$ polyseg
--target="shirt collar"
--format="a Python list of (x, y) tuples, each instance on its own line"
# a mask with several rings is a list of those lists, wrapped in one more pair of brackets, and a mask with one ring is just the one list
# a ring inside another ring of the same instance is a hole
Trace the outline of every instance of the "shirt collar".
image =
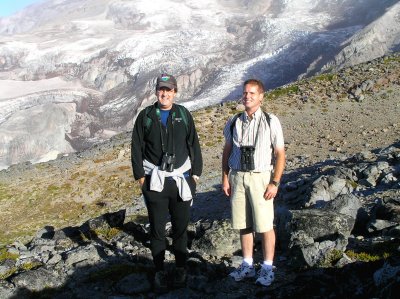
[[(253, 119), (256, 120), (257, 120), (261, 117), (262, 113), (262, 110), (260, 106), (253, 115)], [(250, 122), (251, 120), (247, 113), (245, 112), (244, 111), (242, 120), (245, 122)]]

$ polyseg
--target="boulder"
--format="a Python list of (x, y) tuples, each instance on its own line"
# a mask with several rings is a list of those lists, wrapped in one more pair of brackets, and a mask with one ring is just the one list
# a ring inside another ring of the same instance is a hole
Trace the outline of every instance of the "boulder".
[(344, 251), (348, 243), (348, 239), (355, 223), (355, 219), (351, 216), (338, 213), (335, 211), (326, 211), (315, 209), (300, 210), (290, 211), (290, 215), (285, 215), (290, 221), (286, 226), (285, 230), (278, 231), (278, 234), (285, 235), (284, 239), (290, 239), (288, 246), (289, 252), (289, 256), (291, 259), (291, 264), (298, 267), (309, 266), (314, 266), (323, 261), (327, 253), (334, 249)]
[(18, 288), (23, 288), (27, 289), (31, 291), (41, 291), (47, 288), (55, 288), (59, 287), (63, 285), (64, 281), (56, 272), (48, 270), (44, 268), (40, 268), (38, 269), (29, 271), (21, 273), (10, 280)]
[(357, 219), (357, 215), (362, 207), (361, 202), (359, 198), (352, 194), (346, 194), (344, 195), (340, 195), (333, 200), (327, 203), (327, 204), (324, 208), (325, 210), (330, 211), (337, 212), (341, 214), (347, 215), (351, 217), (356, 220)]
[(306, 204), (307, 207), (321, 207), (325, 205), (325, 203), (330, 201), (340, 195), (351, 193), (354, 189), (354, 188), (348, 179), (337, 176), (329, 176), (323, 175), (313, 182), (310, 197)]
[(240, 250), (241, 248), (239, 234), (238, 230), (232, 229), (231, 221), (225, 220), (219, 221), (214, 221), (211, 227), (207, 230), (201, 238), (193, 240), (191, 249), (198, 251), (206, 255), (222, 256), (227, 255), (231, 255)]
[(78, 263), (83, 262), (85, 262), (89, 264), (94, 264), (100, 261), (101, 259), (99, 252), (103, 249), (99, 248), (92, 244), (88, 244), (90, 245), (79, 247), (64, 253), (63, 256), (66, 265), (71, 266)]
[(12, 298), (12, 296), (15, 290), (14, 286), (10, 283), (4, 280), (0, 280), (0, 298)]

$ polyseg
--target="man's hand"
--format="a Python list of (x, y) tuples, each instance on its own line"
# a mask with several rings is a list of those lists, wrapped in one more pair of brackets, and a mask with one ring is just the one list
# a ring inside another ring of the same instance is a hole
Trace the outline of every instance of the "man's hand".
[(222, 189), (225, 195), (229, 197), (231, 194), (231, 189), (230, 184), (228, 179), (224, 179), (222, 183)]
[(145, 177), (143, 177), (139, 179), (138, 180), (140, 187), (142, 187), (145, 181)]
[(229, 177), (229, 170), (228, 161), (232, 148), (232, 143), (230, 142), (225, 142), (224, 149), (223, 148), (222, 167), (222, 190), (226, 196), (230, 196), (231, 194), (231, 187), (230, 185), (228, 175)]
[(198, 178), (200, 177), (196, 175), (192, 175), (193, 180), (194, 180), (197, 186), (198, 183), (200, 178)]
[(278, 187), (271, 183), (272, 184), (268, 184), (267, 188), (264, 194), (264, 198), (267, 200), (273, 199), (277, 195), (278, 189)]

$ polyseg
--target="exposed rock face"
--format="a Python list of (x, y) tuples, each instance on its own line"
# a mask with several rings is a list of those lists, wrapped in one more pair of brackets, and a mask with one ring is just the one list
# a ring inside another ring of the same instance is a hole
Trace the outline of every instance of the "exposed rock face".
[[(332, 211), (324, 211), (312, 209), (292, 212), (292, 218), (289, 226), (290, 230), (285, 232), (290, 235), (289, 250), (292, 264), (295, 266), (314, 266), (320, 264), (333, 249), (344, 251), (347, 245), (347, 241), (354, 226), (355, 219), (350, 216), (345, 215)], [(278, 232), (283, 235), (283, 230)]]
[(194, 240), (192, 245), (192, 249), (197, 251), (206, 252), (211, 255), (221, 257), (228, 255), (241, 250), (240, 241), (237, 235), (237, 231), (232, 229), (230, 221), (225, 220), (212, 223), (211, 227), (207, 229), (201, 239)]
[[(345, 47), (335, 56), (333, 65), (341, 67), (349, 66), (371, 60), (381, 56), (388, 51), (400, 51), (400, 35), (398, 29), (399, 23), (400, 5), (397, 3), (388, 9), (384, 16), (378, 18), (359, 32), (354, 35), (350, 40), (346, 41)], [(387, 38), (381, 40), (381, 35), (385, 35)]]
[[(154, 101), (154, 82), (157, 75), (164, 71), (172, 73), (178, 78), (179, 92), (178, 101), (193, 109), (240, 97), (240, 85), (244, 78), (257, 77), (266, 82), (268, 88), (279, 86), (297, 78), (317, 73), (329, 62), (329, 68), (351, 65), (388, 53), (398, 48), (399, 40), (398, 2), (393, 0), (377, 3), (371, 0), (337, 2), (328, 4), (324, 1), (201, 1), (197, 3), (190, 1), (157, 0), (151, 4), (147, 1), (76, 0), (72, 1), (49, 0), (33, 5), (12, 17), (0, 19), (0, 132), (1, 146), (0, 169), (15, 163), (25, 161), (37, 162), (72, 150), (79, 151), (123, 131), (130, 129), (138, 110)], [(25, 139), (20, 131), (35, 135), (26, 115), (19, 115), (20, 130), (6, 129), (6, 121), (26, 107), (34, 107), (44, 115), (42, 124), (46, 146), (36, 145)], [(50, 113), (44, 103), (72, 103), (77, 104), (69, 119), (52, 135), (46, 132), (52, 128), (44, 123)], [(19, 141), (20, 147), (14, 147), (15, 139)], [(362, 101), (362, 94), (357, 96)]]

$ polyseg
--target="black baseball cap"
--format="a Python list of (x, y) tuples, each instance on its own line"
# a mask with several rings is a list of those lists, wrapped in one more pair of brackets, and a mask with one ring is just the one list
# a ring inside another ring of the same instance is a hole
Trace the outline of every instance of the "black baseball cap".
[(158, 90), (162, 87), (166, 87), (172, 89), (176, 89), (177, 91), (177, 82), (175, 78), (171, 75), (163, 73), (157, 78), (156, 89)]

